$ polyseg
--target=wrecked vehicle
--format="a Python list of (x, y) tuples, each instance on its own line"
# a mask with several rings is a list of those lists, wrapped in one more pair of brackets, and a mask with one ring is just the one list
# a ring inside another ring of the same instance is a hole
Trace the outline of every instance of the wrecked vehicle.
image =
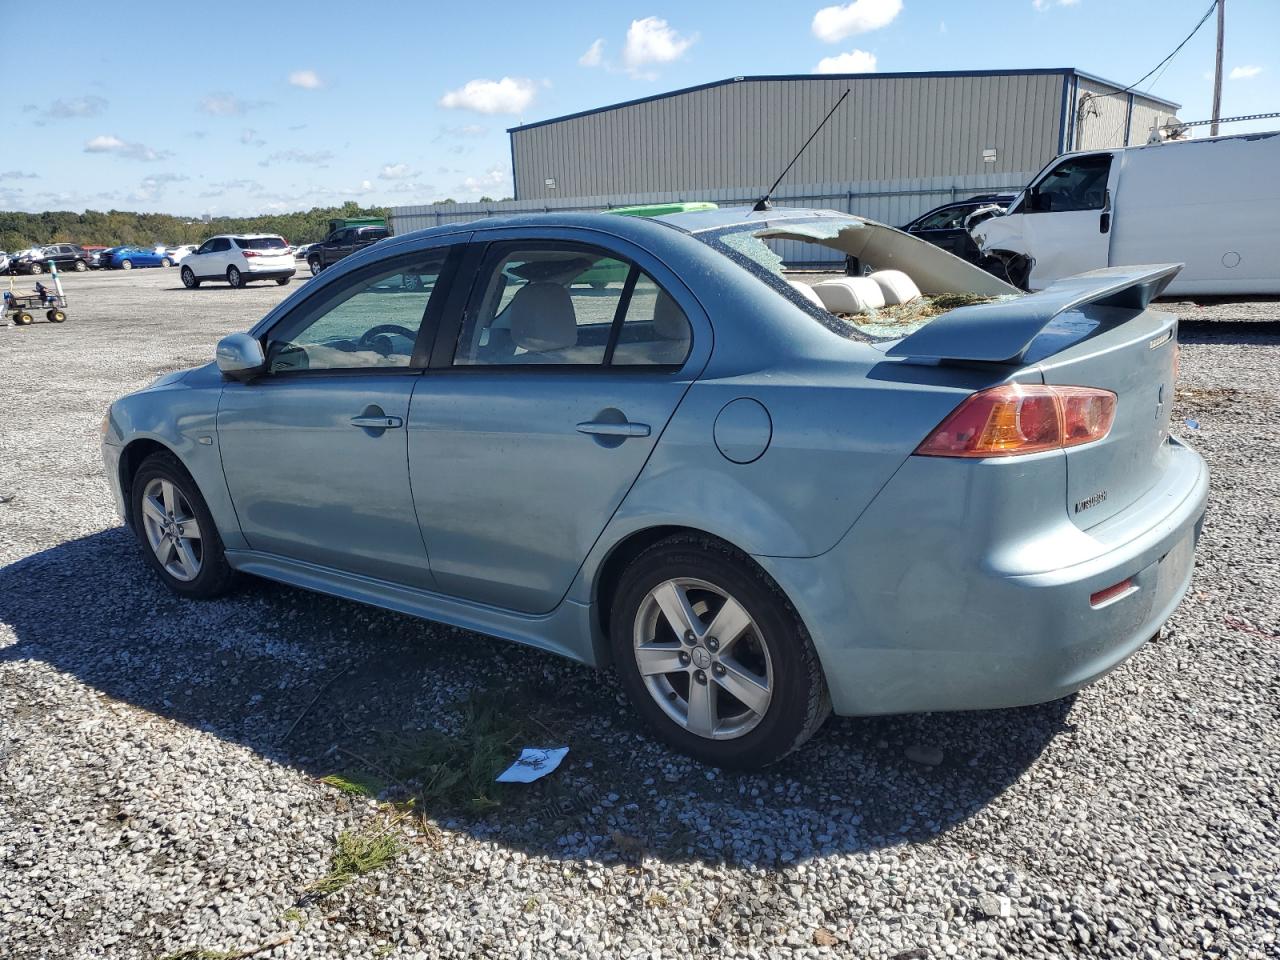
[[(1031, 296), (900, 230), (840, 213), (797, 209), (712, 209), (646, 218), (558, 212), (454, 224), (391, 238), (346, 258), (270, 311), (251, 331), (222, 339), (213, 364), (170, 375), (113, 403), (103, 422), (103, 456), (118, 508), (156, 574), (179, 596), (204, 599), (227, 591), (239, 571), (514, 640), (597, 666), (611, 665), (648, 729), (675, 748), (716, 766), (757, 768), (797, 749), (829, 716), (1021, 706), (1064, 696), (1113, 669), (1159, 630), (1186, 592), (1207, 495), (1207, 471), (1199, 455), (1168, 433), (1176, 354), (1175, 317), (1148, 309), (1177, 266), (1136, 267), (1084, 274)], [(777, 245), (815, 245), (867, 264), (871, 274), (807, 284), (787, 277)]]
[(1169, 295), (1251, 295), (1280, 293), (1280, 246), (1277, 242), (1280, 202), (1275, 173), (1280, 167), (1280, 135), (1273, 132), (1151, 144), (1118, 149), (1073, 153), (1055, 159), (1027, 187), (1004, 216), (990, 217), (971, 230), (984, 256), (1000, 262), (1012, 283), (1036, 291), (1062, 278), (1103, 267), (1134, 263), (1181, 262), (1185, 266), (1165, 290)]

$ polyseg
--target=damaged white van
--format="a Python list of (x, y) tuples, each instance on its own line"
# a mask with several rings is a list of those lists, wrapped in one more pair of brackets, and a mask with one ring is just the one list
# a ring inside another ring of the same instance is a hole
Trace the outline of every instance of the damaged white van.
[(987, 260), (984, 265), (1028, 290), (1040, 290), (1060, 278), (1108, 266), (1172, 262), (1185, 263), (1165, 295), (1243, 295), (1280, 293), (1280, 131), (1066, 154), (1052, 161), (1017, 198), (1006, 215), (989, 218), (970, 231)]

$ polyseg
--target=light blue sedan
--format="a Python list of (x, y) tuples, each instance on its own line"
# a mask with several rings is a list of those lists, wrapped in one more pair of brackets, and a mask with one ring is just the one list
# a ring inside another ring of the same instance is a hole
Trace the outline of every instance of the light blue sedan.
[[(163, 582), (186, 598), (217, 596), (244, 572), (507, 638), (596, 665), (612, 664), (639, 716), (666, 743), (714, 765), (754, 768), (799, 747), (828, 716), (1007, 707), (1060, 698), (1113, 669), (1160, 629), (1187, 590), (1208, 488), (1204, 461), (1168, 431), (1177, 355), (1176, 318), (1148, 306), (1179, 269), (1171, 265), (1098, 270), (1029, 296), (909, 234), (841, 213), (792, 209), (712, 209), (648, 218), (559, 213), (451, 225), (387, 240), (347, 259), (281, 303), (248, 332), (219, 342), (215, 363), (167, 377), (114, 403), (103, 423), (103, 455), (118, 507)], [(807, 283), (783, 264), (825, 258), (856, 265), (855, 275)]]

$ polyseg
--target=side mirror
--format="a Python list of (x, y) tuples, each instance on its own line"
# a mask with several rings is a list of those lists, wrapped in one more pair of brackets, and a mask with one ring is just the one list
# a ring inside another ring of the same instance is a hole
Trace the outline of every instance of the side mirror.
[(247, 334), (239, 333), (226, 336), (217, 344), (215, 356), (219, 370), (227, 378), (246, 381), (266, 370), (266, 359), (259, 341)]

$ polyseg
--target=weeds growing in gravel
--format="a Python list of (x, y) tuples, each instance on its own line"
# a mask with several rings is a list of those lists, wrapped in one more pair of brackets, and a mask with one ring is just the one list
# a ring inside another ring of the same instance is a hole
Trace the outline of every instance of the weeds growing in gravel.
[(392, 862), (401, 851), (401, 844), (384, 827), (376, 826), (359, 831), (344, 831), (338, 838), (329, 873), (306, 888), (305, 901), (313, 901), (327, 897), (340, 890), (359, 877), (381, 868)]
[(321, 782), (333, 787), (343, 793), (354, 796), (371, 797), (376, 797), (386, 788), (387, 784), (378, 778), (362, 774), (344, 773), (340, 774), (335, 773), (321, 778)]

